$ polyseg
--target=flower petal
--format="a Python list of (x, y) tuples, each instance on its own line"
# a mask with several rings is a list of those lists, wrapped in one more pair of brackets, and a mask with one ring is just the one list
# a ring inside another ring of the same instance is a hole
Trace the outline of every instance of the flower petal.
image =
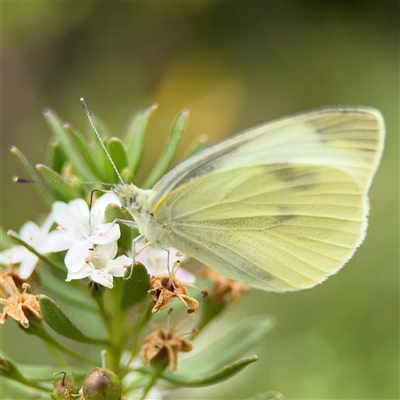
[(98, 283), (104, 286), (109, 288), (113, 288), (113, 276), (103, 269), (99, 270), (100, 269), (95, 269), (90, 275), (90, 277), (93, 281)]
[(23, 261), (29, 252), (25, 247), (21, 246), (15, 246), (10, 249), (5, 250), (1, 252), (0, 253), (0, 263), (3, 265), (17, 264)]
[(78, 235), (80, 233), (79, 226), (88, 226), (89, 220), (89, 208), (86, 202), (82, 199), (75, 199), (67, 204), (62, 202), (55, 202), (52, 209), (55, 221), (62, 226), (65, 230), (70, 232), (74, 232)]
[(73, 244), (66, 254), (65, 260), (65, 264), (68, 270), (72, 272), (76, 272), (80, 270), (86, 263), (86, 258), (91, 255), (91, 251), (89, 249), (93, 247), (93, 244), (89, 238), (88, 240), (84, 240)]
[(35, 238), (39, 237), (41, 233), (39, 226), (35, 223), (31, 221), (28, 221), (21, 227), (19, 236), (26, 242), (32, 244), (35, 240)]
[(112, 275), (116, 277), (120, 277), (124, 276), (124, 274), (127, 268), (133, 264), (133, 259), (128, 257), (124, 255), (122, 255), (113, 260), (110, 260), (107, 264), (107, 271)]
[(105, 267), (109, 261), (113, 259), (117, 253), (118, 249), (118, 246), (116, 241), (103, 245), (101, 245), (97, 246), (93, 254), (92, 255), (93, 263), (94, 263), (96, 267), (101, 268)]
[(38, 261), (38, 257), (32, 253), (31, 254), (28, 250), (25, 256), (25, 257), (20, 266), (19, 273), (20, 278), (22, 279), (26, 279), (30, 277), (34, 270)]
[(106, 193), (98, 199), (96, 201), (93, 206), (91, 210), (91, 222), (93, 227), (97, 227), (99, 225), (104, 223), (104, 213), (107, 206), (108, 205), (113, 203), (118, 205), (120, 206), (121, 205), (119, 200), (115, 194), (110, 193)]
[(93, 266), (89, 265), (90, 264), (85, 264), (82, 268), (75, 272), (68, 270), (68, 274), (66, 280), (68, 282), (72, 280), (81, 279), (88, 277), (93, 271), (94, 270)]
[(75, 239), (65, 232), (53, 231), (48, 234), (46, 242), (41, 249), (43, 253), (50, 253), (63, 251), (68, 249), (72, 246), (75, 241)]
[(104, 245), (114, 241), (117, 241), (120, 237), (121, 233), (120, 232), (120, 226), (116, 223), (107, 223), (98, 226), (92, 233), (91, 237), (94, 244)]

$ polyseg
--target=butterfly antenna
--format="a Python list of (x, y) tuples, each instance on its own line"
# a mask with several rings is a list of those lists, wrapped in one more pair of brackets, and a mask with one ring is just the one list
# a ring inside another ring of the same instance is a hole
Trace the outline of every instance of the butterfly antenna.
[(12, 181), (16, 183), (40, 183), (51, 184), (55, 183), (60, 184), (84, 184), (95, 185), (99, 185), (99, 184), (111, 187), (115, 187), (115, 184), (106, 183), (102, 182), (80, 181), (66, 180), (46, 180), (36, 179), (22, 178), (17, 176), (13, 176), (15, 177), (12, 177)]
[(119, 180), (121, 184), (125, 184), (117, 168), (102, 139), (94, 123), (92, 118), (85, 101), (83, 98), (79, 98), (84, 111), (101, 145), (107, 156), (113, 168), (116, 173)]

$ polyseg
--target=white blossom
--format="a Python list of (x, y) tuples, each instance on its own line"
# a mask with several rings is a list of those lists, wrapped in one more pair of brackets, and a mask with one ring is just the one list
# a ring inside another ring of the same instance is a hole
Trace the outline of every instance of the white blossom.
[[(168, 269), (168, 253), (166, 250), (153, 246), (148, 246), (140, 241), (134, 244), (136, 253), (135, 260), (143, 264), (151, 275), (154, 275), (166, 273)], [(174, 265), (177, 260), (181, 260), (184, 256), (178, 250), (171, 248), (169, 251), (169, 270), (173, 273), (175, 277), (184, 282), (189, 283), (195, 283), (195, 277), (193, 274), (181, 267), (174, 273)]]
[(65, 259), (66, 266), (70, 272), (76, 272), (82, 267), (81, 261), (82, 252), (86, 253), (96, 245), (102, 245), (109, 244), (118, 240), (120, 236), (120, 228), (118, 224), (104, 222), (104, 215), (107, 205), (112, 203), (120, 205), (118, 200), (113, 194), (105, 194), (99, 198), (89, 212), (88, 204), (82, 199), (75, 199), (67, 204), (62, 202), (55, 202), (53, 205), (53, 212), (54, 218), (58, 226), (58, 235), (56, 238), (59, 247), (63, 250), (68, 249)]
[[(54, 239), (56, 232), (48, 232), (54, 223), (54, 216), (49, 214), (41, 227), (31, 221), (26, 222), (21, 228), (19, 233), (19, 237), (37, 251), (38, 253), (43, 254), (60, 251), (59, 247)], [(19, 273), (20, 279), (28, 279), (33, 272), (39, 260), (37, 256), (20, 244), (9, 249), (0, 252), (0, 263), (3, 265), (12, 265), (20, 263)]]
[(66, 281), (70, 281), (74, 279), (82, 279), (88, 277), (93, 281), (109, 288), (113, 288), (113, 277), (120, 277), (124, 276), (125, 270), (133, 264), (133, 259), (124, 255), (114, 258), (118, 250), (117, 242), (113, 242), (105, 245), (99, 245), (94, 248), (84, 248), (83, 245), (79, 254), (75, 254), (74, 262), (75, 262), (74, 270), (69, 269)]

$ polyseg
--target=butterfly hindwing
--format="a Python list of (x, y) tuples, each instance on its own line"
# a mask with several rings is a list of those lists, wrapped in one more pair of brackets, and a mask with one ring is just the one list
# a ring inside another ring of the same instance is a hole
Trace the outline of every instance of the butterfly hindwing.
[(168, 195), (155, 211), (155, 218), (158, 223), (169, 226), (177, 248), (210, 265), (233, 279), (237, 279), (253, 286), (275, 291), (294, 290), (314, 285), (338, 270), (351, 255), (364, 236), (366, 205), (362, 191), (348, 175), (341, 171), (330, 168), (307, 165), (271, 165), (246, 167), (216, 173), (200, 178), (178, 188)]

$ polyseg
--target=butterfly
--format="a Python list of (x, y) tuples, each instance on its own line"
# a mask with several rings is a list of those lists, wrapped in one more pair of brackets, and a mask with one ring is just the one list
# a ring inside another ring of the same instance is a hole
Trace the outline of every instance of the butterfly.
[(369, 207), (367, 194), (382, 155), (384, 140), (384, 121), (379, 111), (369, 107), (339, 106), (319, 109), (273, 121), (247, 130), (198, 153), (179, 163), (160, 179), (151, 190), (143, 190), (132, 184), (117, 184), (113, 190), (132, 216), (139, 231), (148, 241), (164, 248), (176, 248), (228, 277), (258, 289), (276, 292), (293, 291), (312, 287), (338, 271), (352, 256), (365, 237)]

